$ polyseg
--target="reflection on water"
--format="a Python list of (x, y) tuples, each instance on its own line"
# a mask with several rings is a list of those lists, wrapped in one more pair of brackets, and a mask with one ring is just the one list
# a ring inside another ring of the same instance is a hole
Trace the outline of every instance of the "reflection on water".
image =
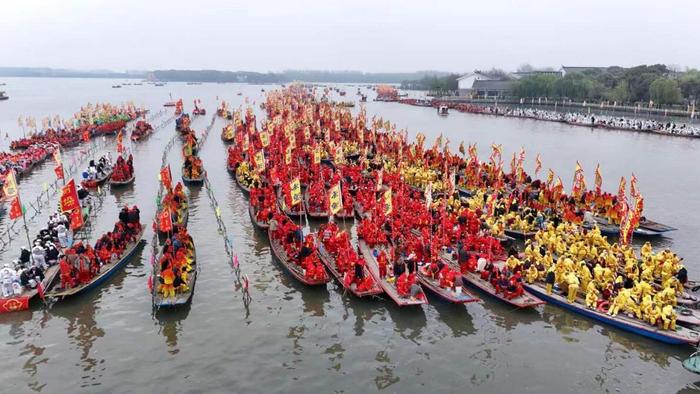
[(472, 306), (468, 304), (456, 304), (444, 302), (433, 302), (431, 304), (438, 313), (441, 322), (446, 324), (450, 329), (454, 338), (471, 335), (476, 333), (472, 317), (467, 309)]
[(384, 350), (376, 353), (375, 360), (379, 364), (376, 368), (377, 374), (374, 380), (376, 386), (378, 390), (383, 390), (400, 381), (399, 377), (394, 375), (394, 370), (396, 366), (391, 360), (388, 351)]
[(160, 309), (155, 312), (154, 318), (159, 328), (159, 333), (163, 335), (168, 349), (168, 353), (172, 355), (177, 355), (180, 351), (178, 344), (178, 335), (182, 329), (182, 323), (188, 316), (190, 312), (191, 304), (186, 304), (186, 305), (178, 308), (166, 309)]

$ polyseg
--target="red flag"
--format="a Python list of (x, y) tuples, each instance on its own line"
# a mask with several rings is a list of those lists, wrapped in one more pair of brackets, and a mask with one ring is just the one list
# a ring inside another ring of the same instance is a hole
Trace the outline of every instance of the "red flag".
[(57, 165), (54, 169), (57, 179), (64, 179), (64, 175), (63, 168), (61, 165)]
[(79, 208), (72, 210), (70, 214), (70, 225), (72, 230), (76, 230), (81, 228), (84, 224), (84, 222), (82, 214), (82, 210)]
[(83, 133), (82, 137), (84, 142), (88, 142), (90, 138), (90, 132), (87, 130), (86, 129)]
[(158, 216), (159, 216), (159, 225), (160, 231), (165, 232), (171, 232), (173, 227), (172, 220), (169, 209), (165, 208), (164, 208)]
[(66, 212), (76, 210), (80, 210), (80, 205), (78, 196), (75, 184), (75, 182), (72, 178), (62, 189), (60, 200), (60, 205), (62, 212)]
[(161, 181), (162, 183), (168, 190), (172, 188), (172, 179), (171, 175), (170, 166), (168, 165), (167, 167), (163, 167), (160, 172), (161, 177)]
[(151, 292), (153, 291), (153, 277), (154, 276), (150, 275), (147, 282), (147, 287), (150, 293)]
[(123, 150), (123, 145), (122, 140), (123, 142), (123, 137), (122, 130), (120, 130), (117, 135), (117, 151), (118, 153), (122, 153), (124, 149)]
[(20, 200), (18, 195), (16, 196), (15, 196), (11, 203), (9, 215), (10, 219), (14, 220), (22, 216), (22, 208)]

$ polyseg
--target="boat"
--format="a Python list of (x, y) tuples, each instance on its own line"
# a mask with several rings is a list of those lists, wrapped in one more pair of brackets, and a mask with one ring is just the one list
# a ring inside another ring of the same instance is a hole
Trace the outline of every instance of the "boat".
[(324, 280), (319, 280), (307, 279), (303, 268), (302, 268), (294, 262), (290, 260), (286, 253), (284, 248), (280, 242), (272, 236), (272, 230), (268, 229), (268, 236), (273, 254), (287, 270), (293, 276), (302, 283), (309, 286), (315, 286), (324, 285), (330, 280), (327, 274)]
[(615, 316), (610, 316), (605, 312), (588, 308), (579, 302), (569, 303), (566, 297), (555, 293), (547, 294), (546, 290), (543, 284), (539, 283), (523, 285), (531, 292), (542, 299), (550, 303), (601, 322), (651, 339), (670, 344), (698, 344), (700, 341), (700, 332), (689, 329), (681, 326), (677, 326), (675, 331), (663, 330), (637, 319), (629, 317), (622, 313)]
[(389, 283), (386, 278), (381, 278), (379, 272), (379, 267), (376, 259), (373, 253), (376, 249), (369, 246), (364, 240), (360, 240), (359, 243), (360, 250), (370, 272), (375, 281), (379, 284), (387, 295), (399, 306), (415, 306), (429, 303), (421, 287), (421, 293), (423, 296), (419, 298), (413, 299), (399, 295), (398, 291), (393, 283)]
[(257, 216), (257, 211), (252, 204), (249, 204), (249, 210), (248, 208), (250, 218), (252, 223), (256, 226), (255, 227), (261, 230), (267, 231), (268, 228), (269, 230), (269, 223), (265, 222), (258, 221), (256, 218)]
[[(247, 195), (250, 193), (250, 187), (246, 186), (243, 182), (241, 178), (241, 174), (238, 174), (236, 170), (234, 168), (233, 172), (235, 175), (236, 182), (239, 188)], [(229, 171), (231, 171), (230, 168)]]
[(154, 82), (154, 86), (159, 87), (165, 86), (165, 83), (160, 82), (156, 82), (155, 84)]
[[(372, 288), (366, 291), (358, 291), (356, 286), (346, 286), (343, 275), (337, 270), (335, 258), (325, 249), (323, 243), (319, 242), (318, 251), (319, 256), (322, 262), (341, 285), (344, 288), (356, 296), (360, 298), (367, 296), (378, 295), (384, 292), (383, 290), (376, 280), (375, 280)], [(365, 275), (371, 275), (366, 265), (364, 268)]]
[(432, 278), (424, 273), (420, 267), (417, 271), (417, 277), (422, 286), (430, 290), (444, 300), (454, 303), (467, 303), (480, 301), (480, 300), (461, 286), (455, 287), (455, 289), (448, 289), (444, 288), (439, 285), (439, 280)]
[(4, 100), (8, 100), (9, 99), (9, 95), (8, 97), (5, 91), (0, 91), (0, 101)]
[(119, 85), (112, 85), (112, 88), (120, 88), (123, 86)]
[[(177, 104), (177, 102), (173, 101), (168, 101), (163, 104), (164, 107), (175, 107)], [(156, 86), (158, 86), (157, 84)]]
[(122, 187), (130, 185), (134, 183), (135, 178), (135, 174), (131, 174), (133, 175), (128, 179), (121, 181), (114, 180), (114, 179), (110, 177), (109, 182), (110, 186), (113, 187)]
[(202, 108), (195, 108), (192, 112), (193, 115), (195, 116), (202, 115), (206, 115), (206, 109)]
[[(157, 286), (153, 286), (153, 306), (157, 308), (174, 308), (186, 305), (190, 303), (192, 299), (197, 278), (196, 257), (196, 247), (193, 247), (193, 260), (191, 264), (192, 268), (192, 271), (188, 273), (187, 281), (186, 283), (189, 289), (187, 292), (181, 293), (176, 293), (175, 297), (164, 298), (161, 293), (157, 291)], [(154, 274), (153, 277), (157, 279), (160, 275), (160, 264), (158, 264), (159, 258), (156, 259)]]
[(438, 115), (443, 116), (447, 116), (449, 113), (448, 107), (444, 105), (442, 105), (438, 107), (437, 111)]
[[(638, 226), (634, 231), (632, 235), (644, 237), (659, 237), (670, 231), (675, 231), (675, 228), (650, 220), (645, 219), (640, 221)], [(611, 223), (605, 218), (596, 216), (594, 217), (595, 223), (598, 227), (603, 235), (614, 236), (618, 236), (620, 233), (620, 228), (618, 224)], [(584, 228), (591, 229), (594, 227), (594, 223), (588, 222), (583, 223)]]
[[(7, 297), (0, 297), (0, 313), (16, 312), (20, 311), (27, 310), (32, 299), (39, 294), (38, 288), (33, 289), (24, 289), (20, 294)], [(53, 266), (48, 267), (44, 273), (44, 280), (40, 283), (44, 289), (48, 289), (52, 287), (57, 278), (60, 270), (58, 264), (54, 264)]]
[[(462, 274), (462, 278), (466, 283), (495, 298), (517, 308), (530, 308), (545, 304), (545, 301), (540, 299), (526, 291), (521, 296), (510, 298), (505, 297), (503, 293), (497, 293), (495, 287), (485, 280), (481, 279), (480, 275), (476, 273), (466, 271), (468, 272)], [(441, 256), (442, 260), (453, 268), (459, 270), (459, 267), (457, 263), (451, 255), (443, 253)], [(494, 261), (493, 263), (496, 268), (501, 269), (504, 263), (503, 261)]]
[(512, 229), (505, 229), (504, 231), (506, 235), (512, 238), (519, 239), (528, 239), (532, 238), (536, 235), (537, 231), (524, 231)]
[(202, 186), (204, 183), (204, 174), (203, 174), (198, 178), (192, 178), (186, 177), (183, 173), (182, 177), (183, 183), (187, 186)]
[(103, 176), (99, 178), (88, 180), (84, 180), (81, 182), (81, 186), (88, 189), (91, 188), (97, 188), (97, 187), (105, 184), (110, 178), (112, 173), (112, 169), (110, 169), (106, 172), (105, 172)]
[(304, 208), (306, 211), (308, 216), (315, 219), (327, 219), (329, 215), (327, 210), (321, 211), (312, 211), (309, 202), (310, 197), (308, 187), (303, 194), (303, 200)]
[(126, 264), (144, 242), (142, 238), (145, 229), (145, 225), (141, 225), (141, 230), (136, 237), (136, 241), (128, 245), (118, 260), (114, 263), (108, 263), (102, 266), (99, 273), (88, 282), (69, 289), (58, 289), (54, 287), (50, 291), (46, 293), (47, 297), (51, 297), (60, 300), (79, 295), (96, 288), (103, 283)]

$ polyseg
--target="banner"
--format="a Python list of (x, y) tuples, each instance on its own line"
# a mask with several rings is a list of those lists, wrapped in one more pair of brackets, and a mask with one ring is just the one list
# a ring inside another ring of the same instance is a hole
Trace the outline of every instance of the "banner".
[(123, 135), (122, 130), (120, 130), (117, 135), (117, 139), (116, 137), (117, 143), (117, 151), (118, 153), (122, 153), (124, 149), (123, 146)]
[(64, 175), (63, 168), (60, 164), (53, 168), (56, 175), (57, 179), (64, 179)]
[(84, 222), (81, 208), (73, 209), (70, 213), (70, 226), (72, 230), (77, 230), (81, 228), (84, 224)]
[(291, 181), (290, 186), (290, 192), (291, 202), (292, 206), (294, 206), (300, 203), (301, 203), (301, 188), (299, 178), (296, 178)]
[(72, 179), (64, 186), (63, 186), (59, 202), (60, 204), (60, 208), (62, 212), (67, 212), (75, 210), (80, 210), (80, 205), (74, 179)]
[(161, 212), (158, 215), (158, 220), (159, 228), (161, 232), (172, 232), (173, 226), (171, 215), (169, 209), (163, 208)]
[(320, 147), (316, 147), (313, 152), (313, 164), (320, 164), (321, 160), (321, 154)]
[(261, 132), (259, 135), (262, 147), (264, 148), (268, 147), (270, 142), (269, 138), (269, 134), (266, 132)]
[(341, 184), (337, 183), (336, 185), (332, 187), (329, 191), (329, 205), (330, 215), (334, 215), (341, 211), (343, 207), (341, 188)]
[(290, 147), (288, 147), (285, 152), (285, 164), (290, 165), (291, 165), (292, 161), (292, 148)]
[(536, 163), (535, 171), (535, 175), (537, 175), (541, 169), (542, 168), (542, 164), (540, 155), (539, 153), (536, 157), (535, 163)]
[(62, 163), (62, 158), (60, 148), (60, 146), (56, 146), (54, 149), (53, 153), (53, 157), (57, 165), (60, 166)]
[(172, 179), (170, 167), (169, 165), (166, 167), (161, 168), (160, 173), (160, 178), (163, 185), (164, 186), (169, 190), (172, 188)]
[(596, 194), (599, 195), (601, 194), (602, 186), (602, 175), (600, 169), (600, 165), (598, 164), (595, 171), (595, 179), (594, 183), (595, 183)]
[(265, 162), (264, 153), (262, 150), (255, 153), (254, 158), (256, 166), (256, 170), (259, 172), (263, 172), (265, 169)]
[(392, 194), (392, 193), (391, 189), (388, 189), (383, 195), (384, 202), (385, 206), (385, 214), (386, 216), (390, 215), (393, 211)]
[(10, 219), (13, 220), (18, 218), (22, 216), (23, 212), (22, 211), (22, 206), (18, 195), (13, 198), (13, 199), (11, 203), (9, 214)]
[(429, 182), (426, 186), (424, 193), (426, 202), (426, 206), (429, 210), (433, 200), (432, 191), (432, 182)]

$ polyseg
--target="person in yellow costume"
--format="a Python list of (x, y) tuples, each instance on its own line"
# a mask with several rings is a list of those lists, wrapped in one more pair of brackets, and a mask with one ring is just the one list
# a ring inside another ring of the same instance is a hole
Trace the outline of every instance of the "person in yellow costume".
[(616, 316), (620, 310), (624, 310), (628, 303), (630, 298), (630, 289), (622, 289), (614, 299), (612, 304), (608, 313), (611, 316)]
[(641, 319), (647, 319), (648, 321), (648, 318), (651, 314), (651, 310), (653, 306), (652, 296), (648, 294), (643, 297), (641, 302), (639, 306), (640, 316), (637, 317)]
[(599, 297), (599, 293), (596, 281), (592, 279), (588, 284), (586, 288), (586, 295), (585, 302), (587, 307), (594, 309), (597, 307), (597, 302)]
[(586, 289), (588, 285), (592, 278), (590, 271), (585, 262), (581, 261), (579, 264), (578, 272), (577, 273), (581, 283), (581, 287)]
[(642, 247), (640, 250), (641, 257), (645, 258), (651, 255), (652, 251), (652, 247), (650, 243), (650, 242), (647, 241)]
[(527, 282), (527, 283), (531, 284), (535, 282), (538, 278), (539, 276), (539, 272), (536, 264), (532, 263), (528, 268), (526, 272), (525, 278)]
[(676, 330), (676, 314), (674, 309), (672, 305), (667, 305), (662, 308), (661, 312), (661, 316), (663, 323), (663, 330)]
[(603, 269), (600, 264), (596, 263), (596, 264), (593, 269), (593, 274), (594, 272), (593, 278), (598, 282), (602, 282), (603, 280)]
[(578, 278), (574, 272), (569, 272), (567, 277), (568, 291), (568, 295), (567, 299), (568, 303), (573, 303), (576, 298), (580, 283)]
[(651, 305), (649, 308), (648, 312), (647, 317), (649, 324), (656, 326), (658, 322), (661, 317), (661, 308), (654, 302), (653, 301)]
[(642, 299), (649, 295), (653, 294), (654, 290), (651, 285), (647, 282), (642, 280), (636, 283), (632, 291), (633, 295), (635, 295), (638, 299)]
[(167, 270), (162, 271), (160, 275), (162, 282), (160, 286), (160, 290), (165, 298), (174, 297), (175, 295), (175, 289), (173, 284), (174, 282), (175, 276), (173, 272), (170, 268), (165, 269)]
[(654, 302), (658, 304), (669, 304), (675, 306), (677, 303), (677, 297), (675, 289), (671, 288), (665, 288), (657, 293), (654, 297)]

